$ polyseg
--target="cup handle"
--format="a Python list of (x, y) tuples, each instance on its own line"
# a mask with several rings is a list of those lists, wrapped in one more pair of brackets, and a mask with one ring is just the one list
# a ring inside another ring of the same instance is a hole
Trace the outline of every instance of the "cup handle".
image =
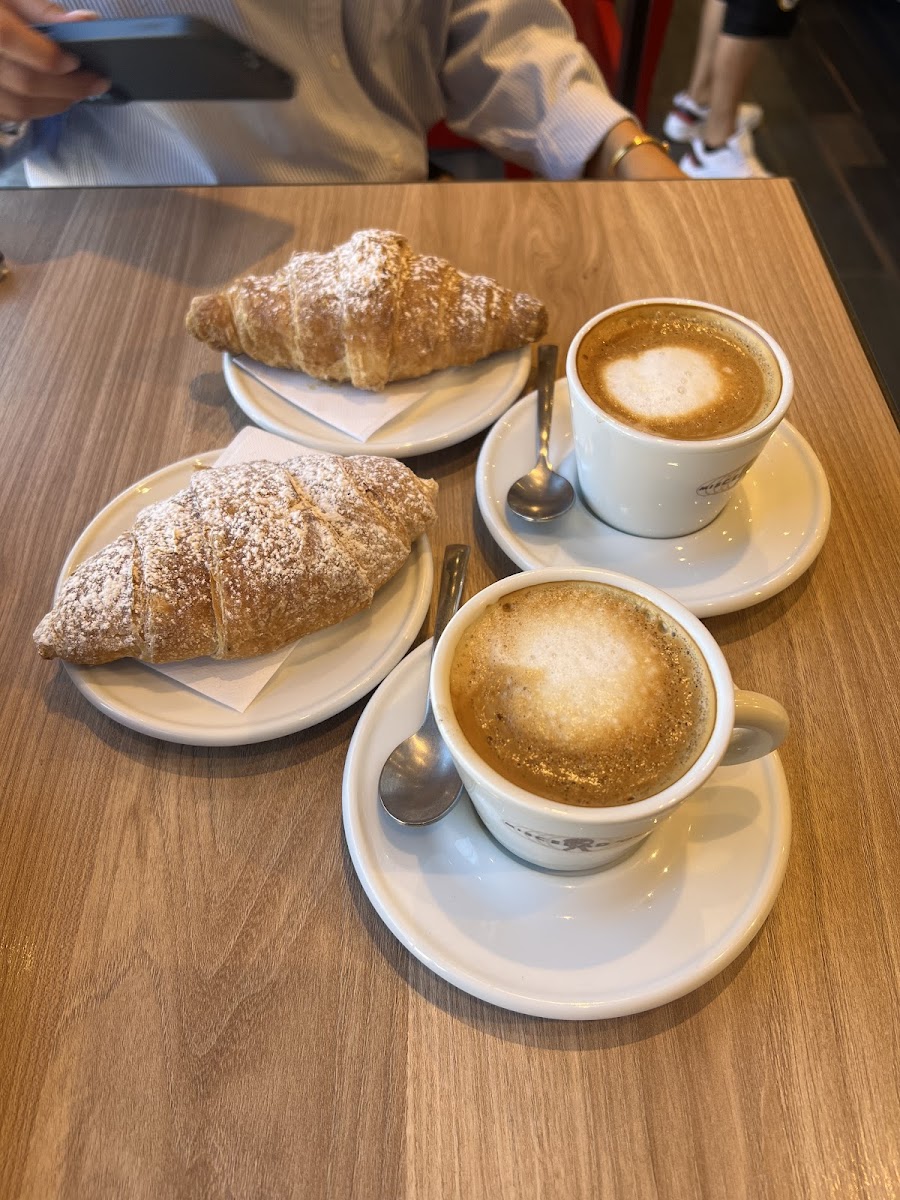
[(762, 757), (778, 748), (788, 733), (789, 723), (788, 715), (782, 705), (770, 697), (754, 692), (735, 690), (735, 716), (734, 731), (720, 765), (736, 765)]

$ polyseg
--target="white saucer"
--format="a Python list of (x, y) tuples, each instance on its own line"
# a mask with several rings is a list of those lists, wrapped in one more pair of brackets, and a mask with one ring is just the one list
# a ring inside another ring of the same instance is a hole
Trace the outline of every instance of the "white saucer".
[(431, 644), (423, 644), (387, 677), (370, 701), (357, 726), (346, 759), (343, 787), (343, 826), (354, 868), (373, 906), (394, 935), (429, 969), (468, 993), (505, 1008), (537, 1016), (577, 1020), (619, 1016), (651, 1009), (690, 992), (723, 970), (754, 938), (777, 897), (786, 867), (790, 840), (790, 803), (778, 754), (741, 767), (722, 768), (625, 862), (592, 874), (556, 874), (527, 866), (501, 849), (486, 832), (465, 795), (445, 819), (422, 829), (402, 828), (383, 813), (376, 791), (381, 768), (392, 748), (417, 728), (423, 718)]
[[(211, 746), (242, 745), (276, 738), (305, 728), (340, 712), (378, 684), (400, 660), (416, 637), (428, 612), (433, 582), (433, 562), (429, 540), (423, 535), (415, 544), (406, 565), (377, 594), (369, 610), (301, 639), (285, 662), (243, 714), (199, 694), (130, 658), (91, 668), (62, 663), (80, 692), (103, 713), (137, 732), (182, 744)], [(78, 563), (131, 527), (138, 510), (185, 487), (194, 469), (214, 463), (220, 451), (214, 451), (164, 467), (120, 494), (90, 522), (65, 561), (57, 588)]]
[[(720, 515), (709, 526), (692, 535), (671, 539), (642, 538), (617, 531), (596, 518), (578, 498), (572, 510), (556, 521), (531, 525), (509, 511), (505, 500), (510, 485), (533, 466), (537, 456), (536, 397), (530, 393), (491, 429), (479, 456), (476, 483), (477, 503), (489, 530), (502, 549), (520, 568), (600, 566), (632, 575), (671, 594), (696, 615), (704, 617), (736, 611), (766, 600), (794, 582), (814, 561), (824, 542), (830, 522), (830, 493), (824, 470), (807, 442), (787, 421), (783, 421)], [(554, 466), (575, 485), (576, 471), (567, 383), (563, 378), (556, 384), (550, 454)]]
[(468, 367), (445, 370), (426, 377), (429, 389), (427, 396), (362, 442), (306, 413), (233, 364), (230, 354), (223, 355), (223, 369), (227, 386), (236, 403), (257, 425), (307, 446), (332, 453), (374, 454), (402, 458), (435, 451), (464, 441), (493, 423), (518, 396), (528, 377), (531, 364), (531, 345), (493, 356)]

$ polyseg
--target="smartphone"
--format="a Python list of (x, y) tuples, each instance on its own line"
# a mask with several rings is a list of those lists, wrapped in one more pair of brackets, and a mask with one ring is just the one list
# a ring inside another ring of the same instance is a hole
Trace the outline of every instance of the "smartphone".
[(285, 100), (294, 95), (294, 78), (288, 71), (209, 22), (191, 17), (171, 17), (85, 21), (35, 26), (38, 30), (81, 61), (82, 66), (111, 81), (113, 86), (100, 102), (232, 100)]

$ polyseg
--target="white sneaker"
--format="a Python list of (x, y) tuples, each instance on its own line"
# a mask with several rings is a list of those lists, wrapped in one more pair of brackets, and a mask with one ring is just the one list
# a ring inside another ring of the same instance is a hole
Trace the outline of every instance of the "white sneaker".
[[(663, 130), (666, 137), (673, 141), (688, 142), (703, 135), (710, 107), (698, 105), (686, 92), (680, 92), (673, 98), (672, 107), (664, 122)], [(763, 110), (758, 104), (744, 103), (739, 106), (736, 120), (737, 132), (751, 132), (760, 126), (763, 116)]]
[(767, 171), (756, 156), (752, 135), (746, 130), (735, 134), (721, 147), (709, 151), (701, 138), (694, 139), (688, 152), (683, 156), (679, 165), (682, 171), (691, 178), (701, 179), (748, 178), (771, 178), (771, 173)]

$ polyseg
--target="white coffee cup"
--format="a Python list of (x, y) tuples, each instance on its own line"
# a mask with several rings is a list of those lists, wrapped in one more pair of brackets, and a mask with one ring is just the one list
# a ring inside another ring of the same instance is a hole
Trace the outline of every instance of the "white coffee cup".
[[(601, 569), (547, 569), (519, 573), (493, 584), (470, 599), (449, 623), (433, 653), (430, 684), (434, 716), (469, 796), (483, 823), (499, 843), (526, 862), (554, 870), (579, 871), (606, 866), (626, 856), (687, 798), (696, 792), (720, 765), (730, 765), (761, 757), (777, 748), (788, 732), (788, 717), (780, 703), (760, 694), (735, 690), (726, 661), (714, 639), (701, 622), (671, 596), (636, 579)], [(542, 583), (577, 580), (608, 584), (646, 599), (676, 621), (699, 651), (707, 667), (715, 695), (716, 716), (709, 739), (696, 760), (676, 782), (648, 799), (607, 807), (581, 807), (547, 799), (515, 785), (485, 762), (472, 748), (463, 733), (451, 700), (450, 677), (456, 649), (465, 630), (492, 604), (512, 592)]]
[[(789, 407), (793, 393), (793, 373), (782, 349), (761, 327), (741, 315), (709, 303), (677, 298), (650, 298), (617, 305), (592, 318), (580, 329), (569, 349), (566, 366), (579, 486), (585, 502), (604, 522), (627, 533), (648, 537), (676, 537), (693, 533), (711, 522), (724, 509), (730, 494), (755, 461)], [(725, 315), (762, 343), (774, 358), (780, 373), (780, 388), (774, 405), (755, 426), (727, 436), (700, 440), (673, 439), (636, 429), (607, 414), (590, 398), (578, 375), (576, 360), (579, 346), (587, 331), (624, 309), (668, 305), (684, 307)]]

